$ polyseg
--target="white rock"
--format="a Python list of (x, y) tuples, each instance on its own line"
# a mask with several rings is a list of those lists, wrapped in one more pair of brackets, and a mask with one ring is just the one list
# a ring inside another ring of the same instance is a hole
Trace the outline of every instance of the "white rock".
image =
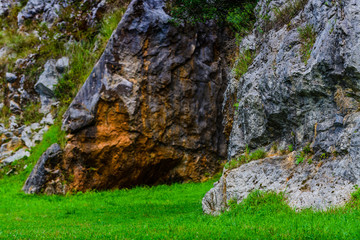
[(8, 164), (21, 159), (25, 157), (29, 157), (30, 156), (30, 152), (26, 151), (25, 149), (21, 149), (19, 150), (13, 155), (3, 160), (2, 163)]
[(5, 77), (7, 82), (12, 83), (13, 83), (17, 80), (17, 76), (13, 73), (7, 72)]
[(67, 57), (63, 57), (59, 59), (58, 59), (56, 63), (56, 68), (59, 73), (64, 73), (69, 66), (69, 58)]
[(53, 125), (54, 123), (54, 121), (52, 117), (51, 113), (49, 113), (41, 120), (40, 124), (43, 125)]

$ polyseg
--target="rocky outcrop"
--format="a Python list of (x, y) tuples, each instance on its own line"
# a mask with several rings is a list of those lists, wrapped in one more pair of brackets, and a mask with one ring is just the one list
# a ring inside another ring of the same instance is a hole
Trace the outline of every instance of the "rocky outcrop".
[(221, 107), (223, 95), (227, 82), (225, 54), (221, 50), (226, 34), (215, 25), (191, 27), (182, 26), (178, 27), (169, 22), (170, 18), (164, 10), (165, 4), (163, 0), (133, 0), (109, 42), (104, 53), (65, 114), (63, 126), (70, 134), (64, 152), (64, 156), (57, 165), (69, 183), (68, 189), (79, 190), (129, 187), (140, 184), (152, 184), (188, 180), (199, 181), (218, 170), (220, 159), (226, 155), (226, 143), (222, 127)]
[[(234, 116), (228, 151), (229, 159), (243, 153), (246, 146), (255, 149), (261, 147), (269, 150), (272, 145), (285, 150), (291, 143), (297, 151), (298, 157), (293, 156), (262, 160), (243, 165), (239, 168), (225, 173), (221, 179), (203, 200), (204, 211), (208, 213), (218, 213), (226, 208), (227, 201), (235, 198), (240, 202), (250, 192), (255, 189), (286, 191), (290, 205), (302, 208), (310, 207), (321, 208), (344, 203), (349, 198), (354, 186), (360, 183), (359, 126), (360, 116), (358, 110), (359, 103), (360, 53), (359, 43), (360, 3), (354, 0), (337, 1), (329, 3), (317, 0), (309, 0), (302, 11), (288, 23), (264, 33), (258, 31), (264, 24), (265, 18), (259, 18), (254, 33), (243, 40), (242, 49), (257, 49), (257, 55), (247, 73), (239, 80), (233, 79), (227, 90), (227, 97), (232, 94), (237, 94), (238, 109)], [(302, 46), (307, 43), (299, 36), (299, 29), (305, 29), (306, 26), (313, 29), (316, 39), (309, 59), (304, 61)], [(267, 14), (272, 17), (270, 21), (276, 22), (276, 17), (272, 9), (279, 6), (286, 6), (287, 1), (260, 1), (257, 9), (262, 15)], [(308, 157), (312, 161), (295, 164), (301, 156), (301, 148), (310, 145), (313, 155)]]
[[(76, 11), (81, 9), (87, 12), (86, 22), (87, 22), (89, 27), (94, 25), (99, 19), (99, 18), (106, 9), (107, 5), (105, 0), (83, 0), (79, 1), (75, 0), (29, 0), (26, 5), (17, 16), (18, 20), (18, 26), (23, 25), (25, 20), (39, 19), (50, 24), (57, 20), (62, 11), (66, 8), (69, 8), (70, 10), (74, 10), (74, 14), (79, 14)], [(75, 23), (68, 23), (71, 24), (77, 24)]]
[(55, 61), (53, 58), (47, 61), (44, 67), (44, 72), (40, 76), (34, 87), (37, 93), (39, 94), (42, 107), (41, 107), (40, 111), (44, 113), (48, 113), (51, 109), (51, 105), (55, 104), (55, 95), (54, 91), (56, 87), (61, 76), (69, 66), (69, 60), (67, 57), (63, 57)]
[[(26, 181), (24, 186), (22, 190), (28, 194), (40, 193), (42, 190), (46, 193), (51, 194), (55, 192), (66, 192), (61, 182), (53, 180), (53, 179), (58, 177), (60, 173), (59, 170), (52, 170), (57, 163), (58, 159), (61, 158), (62, 152), (61, 147), (57, 144), (52, 144), (47, 150), (41, 157), (33, 169), (30, 175)], [(43, 189), (43, 186), (46, 181), (48, 184), (46, 189)]]

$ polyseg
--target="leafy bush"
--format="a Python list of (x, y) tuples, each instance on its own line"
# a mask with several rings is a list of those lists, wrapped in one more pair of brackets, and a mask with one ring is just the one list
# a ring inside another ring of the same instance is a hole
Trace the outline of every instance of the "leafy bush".
[(294, 148), (293, 150), (293, 145), (291, 143), (288, 147), (289, 152), (293, 152)]
[(234, 159), (232, 159), (228, 162), (226, 163), (224, 167), (229, 170), (240, 167), (243, 164), (247, 163), (251, 161), (265, 158), (267, 154), (266, 153), (263, 149), (258, 149), (249, 154), (250, 151), (248, 147), (246, 147), (245, 154), (238, 157)]
[(247, 32), (252, 26), (255, 21), (254, 9), (258, 1), (259, 0), (215, 0), (211, 1), (205, 0), (171, 0), (168, 7), (172, 16), (173, 16), (176, 22), (182, 21), (188, 23), (205, 22), (209, 20), (215, 20), (219, 23), (223, 24), (227, 24), (233, 28), (236, 32), (243, 33)]
[(267, 154), (266, 153), (264, 150), (265, 149), (258, 149), (256, 150), (250, 154), (249, 158), (250, 162), (252, 160), (256, 160), (265, 158)]

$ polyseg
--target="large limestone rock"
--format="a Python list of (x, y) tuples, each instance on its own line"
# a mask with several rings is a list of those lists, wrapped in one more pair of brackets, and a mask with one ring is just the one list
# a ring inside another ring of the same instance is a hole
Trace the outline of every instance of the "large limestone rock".
[[(239, 80), (232, 79), (226, 92), (226, 101), (233, 96), (240, 105), (234, 115), (228, 150), (229, 159), (244, 152), (246, 144), (253, 149), (261, 147), (268, 149), (274, 144), (285, 150), (290, 143), (300, 152), (301, 148), (309, 144), (313, 151), (312, 164), (304, 163), (295, 166), (295, 157), (263, 160), (246, 164), (239, 168), (225, 173), (221, 180), (205, 197), (203, 203), (204, 211), (208, 213), (218, 213), (226, 208), (227, 201), (235, 197), (239, 202), (250, 192), (255, 189), (285, 191), (292, 206), (303, 208), (309, 207), (322, 208), (343, 203), (350, 198), (350, 193), (354, 190), (354, 186), (360, 183), (360, 144), (359, 131), (360, 116), (358, 111), (360, 82), (360, 3), (355, 0), (336, 1), (329, 4), (319, 0), (309, 0), (303, 10), (287, 25), (277, 27), (261, 35), (257, 30), (243, 41), (243, 49), (257, 49), (257, 56), (246, 74)], [(301, 59), (301, 49), (302, 41), (299, 36), (298, 28), (304, 28), (307, 24), (312, 26), (316, 33), (316, 40), (309, 59), (307, 63)], [(289, 1), (277, 0), (268, 4), (265, 0), (259, 2), (257, 9), (261, 14), (268, 13), (274, 21), (275, 17), (271, 9), (276, 6), (283, 6)], [(264, 19), (259, 19), (256, 25), (256, 29), (264, 27)]]
[(170, 18), (164, 10), (164, 0), (134, 0), (130, 5), (122, 20), (112, 36), (104, 53), (64, 116), (63, 127), (70, 133), (62, 161), (58, 165), (64, 176), (71, 176), (68, 188), (78, 190), (128, 187), (140, 184), (151, 184), (189, 180), (198, 181), (215, 172), (219, 166), (219, 160), (226, 156), (226, 143), (222, 127), (221, 107), (223, 95), (227, 82), (225, 55), (221, 53), (226, 34), (218, 29), (216, 25), (192, 27), (176, 27), (169, 22)]

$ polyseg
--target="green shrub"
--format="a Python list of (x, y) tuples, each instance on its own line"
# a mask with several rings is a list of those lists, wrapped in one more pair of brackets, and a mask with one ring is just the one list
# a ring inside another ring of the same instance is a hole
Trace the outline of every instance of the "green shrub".
[(250, 150), (247, 145), (245, 151), (244, 155), (240, 155), (239, 157), (232, 159), (228, 162), (226, 163), (224, 167), (229, 170), (240, 167), (242, 165), (251, 161), (265, 158), (267, 154), (266, 153), (263, 149), (258, 149), (254, 151), (250, 154)]
[(294, 151), (293, 146), (291, 143), (288, 147), (288, 151), (291, 152), (293, 152)]
[(299, 153), (301, 154), (296, 155), (296, 164), (302, 163), (305, 159), (305, 157), (304, 152)]
[(308, 24), (306, 26), (302, 28), (298, 28), (299, 35), (301, 43), (302, 43), (301, 48), (301, 56), (302, 61), (306, 64), (309, 59), (310, 58), (313, 46), (316, 40), (316, 33), (312, 25)]
[(256, 160), (265, 158), (267, 154), (266, 153), (264, 150), (265, 149), (258, 149), (256, 150), (250, 154), (249, 158), (250, 162), (252, 160)]
[(202, 0), (170, 0), (167, 7), (169, 9), (175, 23), (184, 22), (192, 24), (200, 22), (205, 22), (209, 20), (216, 20), (220, 24), (225, 24), (231, 27), (236, 32), (241, 35), (245, 34), (250, 30), (251, 30), (256, 19), (254, 9), (258, 1), (259, 0), (216, 0), (212, 1)]

